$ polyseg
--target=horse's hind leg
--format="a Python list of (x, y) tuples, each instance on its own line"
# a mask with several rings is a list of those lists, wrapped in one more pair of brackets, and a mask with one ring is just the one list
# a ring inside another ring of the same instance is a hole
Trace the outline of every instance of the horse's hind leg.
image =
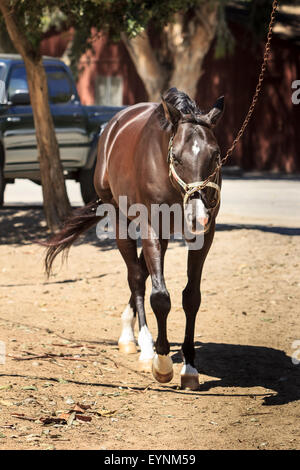
[(134, 334), (134, 328), (136, 320), (136, 309), (134, 300), (132, 295), (128, 304), (123, 312), (121, 317), (122, 321), (122, 331), (118, 343), (119, 349), (121, 353), (129, 354), (136, 353), (137, 351)]
[(153, 341), (147, 325), (144, 307), (145, 283), (148, 276), (148, 272), (142, 252), (139, 259), (137, 255), (136, 241), (129, 239), (117, 239), (118, 247), (121, 254), (127, 266), (128, 274), (128, 281), (131, 292), (131, 297), (129, 303), (124, 311), (122, 315), (122, 332), (119, 341), (119, 346), (120, 350), (128, 353), (136, 351), (134, 335), (134, 325), (137, 312), (139, 323), (139, 330), (138, 343), (140, 347), (140, 354), (139, 361), (140, 369), (145, 370), (150, 370), (152, 365), (152, 359), (154, 355)]
[(139, 263), (142, 275), (142, 280), (144, 284), (143, 296), (137, 297), (135, 301), (138, 314), (139, 327), (138, 344), (140, 348), (140, 358), (139, 356), (140, 369), (147, 371), (151, 371), (152, 367), (152, 360), (154, 356), (154, 346), (152, 336), (148, 328), (146, 318), (144, 307), (145, 287), (145, 283), (149, 273), (145, 262), (144, 255), (142, 249), (139, 259)]

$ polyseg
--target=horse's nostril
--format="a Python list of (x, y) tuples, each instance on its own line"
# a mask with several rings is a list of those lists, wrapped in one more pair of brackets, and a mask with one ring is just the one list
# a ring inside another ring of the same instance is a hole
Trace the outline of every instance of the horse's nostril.
[(210, 219), (210, 215), (208, 213), (206, 216), (200, 217), (198, 218), (198, 222), (202, 227), (206, 227), (209, 223)]
[(191, 228), (192, 226), (192, 231), (196, 233), (197, 232), (201, 233), (204, 230), (202, 229), (206, 229), (209, 224), (210, 218), (208, 215), (207, 217), (203, 217), (193, 218), (192, 221)]
[(199, 192), (197, 191), (192, 194), (191, 195), (189, 199), (191, 200), (194, 199), (200, 199), (200, 197), (201, 197)]

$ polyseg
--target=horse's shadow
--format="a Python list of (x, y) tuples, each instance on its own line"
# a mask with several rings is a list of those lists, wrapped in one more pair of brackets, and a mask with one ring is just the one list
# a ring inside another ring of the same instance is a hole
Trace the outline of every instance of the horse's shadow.
[[(207, 381), (199, 387), (199, 391), (207, 391), (215, 387), (241, 387), (245, 388), (258, 387), (262, 387), (276, 392), (278, 394), (264, 397), (263, 405), (280, 405), (295, 401), (300, 399), (300, 365), (293, 364), (292, 359), (283, 351), (271, 348), (256, 346), (209, 343), (200, 343), (195, 343), (196, 351), (196, 356), (195, 365), (200, 374), (220, 378)], [(176, 353), (172, 358), (174, 362), (178, 362), (182, 360), (180, 353)]]

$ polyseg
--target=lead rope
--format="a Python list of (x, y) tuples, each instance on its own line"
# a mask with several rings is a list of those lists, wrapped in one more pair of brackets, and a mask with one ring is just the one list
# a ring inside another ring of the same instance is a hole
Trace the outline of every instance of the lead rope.
[(227, 161), (232, 154), (237, 144), (241, 138), (249, 122), (252, 115), (259, 96), (264, 78), (268, 60), (269, 59), (271, 39), (272, 39), (273, 29), (275, 21), (276, 12), (278, 5), (278, 0), (273, 0), (272, 9), (269, 25), (268, 33), (264, 53), (263, 64), (262, 62), (261, 70), (256, 88), (250, 107), (242, 125), (241, 128), (233, 142), (231, 146), (227, 151), (225, 156), (223, 157), (213, 173), (205, 180), (203, 182), (203, 187), (205, 187)]

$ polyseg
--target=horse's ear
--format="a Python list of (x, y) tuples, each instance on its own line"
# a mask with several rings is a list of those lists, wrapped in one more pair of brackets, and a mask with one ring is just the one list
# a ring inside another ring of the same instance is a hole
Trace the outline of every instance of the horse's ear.
[(224, 96), (220, 96), (222, 97), (219, 97), (214, 105), (211, 110), (207, 113), (206, 117), (210, 123), (212, 125), (216, 125), (217, 122), (222, 115), (224, 110)]
[(165, 116), (166, 119), (174, 126), (176, 126), (178, 122), (181, 117), (181, 112), (171, 104), (168, 102), (162, 97), (161, 98), (162, 104)]

